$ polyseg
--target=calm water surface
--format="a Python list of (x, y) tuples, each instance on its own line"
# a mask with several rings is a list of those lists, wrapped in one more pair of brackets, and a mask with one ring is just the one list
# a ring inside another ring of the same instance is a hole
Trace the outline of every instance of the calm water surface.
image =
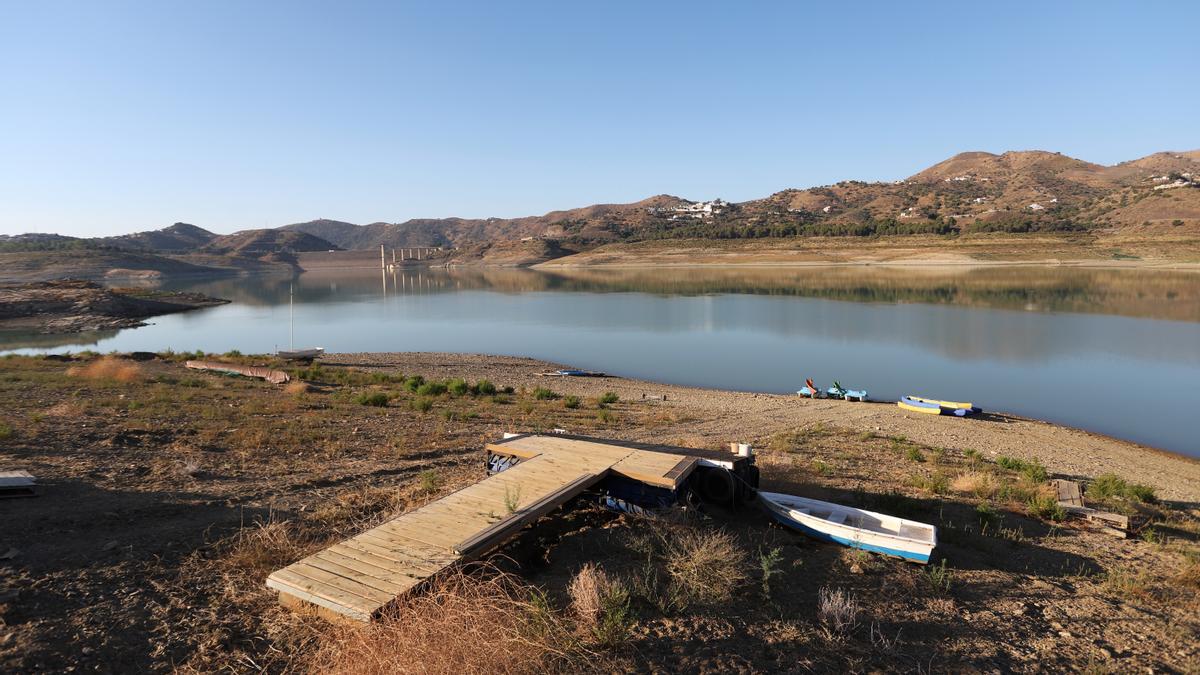
[(867, 388), (875, 399), (893, 399), (908, 393), (973, 402), (989, 409), (1050, 420), (1200, 457), (1200, 435), (1195, 424), (1200, 405), (1200, 274), (1162, 272), (1029, 268), (936, 271), (874, 268), (794, 269), (584, 270), (551, 273), (526, 270), (320, 271), (289, 278), (262, 277), (169, 283), (164, 287), (200, 291), (234, 300), (228, 306), (154, 319), (154, 326), (87, 336), (39, 336), (0, 334), (0, 349), (28, 351), (99, 350), (186, 350), (264, 352), (288, 345), (288, 283), (296, 287), (296, 347), (320, 345), (331, 351), (441, 351), (525, 355), (621, 375), (679, 384), (769, 392), (793, 392), (810, 376), (823, 386), (835, 379), (852, 388)]

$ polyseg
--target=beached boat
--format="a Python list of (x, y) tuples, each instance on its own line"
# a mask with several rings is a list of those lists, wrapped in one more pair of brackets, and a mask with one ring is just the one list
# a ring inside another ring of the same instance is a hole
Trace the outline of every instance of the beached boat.
[(294, 349), (293, 345), (294, 329), (294, 295), (292, 286), (289, 285), (289, 350), (276, 350), (275, 355), (279, 358), (287, 360), (291, 360), (310, 361), (324, 354), (324, 348), (320, 347), (310, 348)]
[(810, 398), (830, 398), (851, 401), (864, 401), (868, 400), (868, 394), (866, 390), (853, 390), (843, 388), (836, 380), (833, 385), (822, 392), (816, 388), (811, 379), (806, 380), (806, 385), (797, 391), (798, 395)]
[(959, 402), (930, 399), (914, 396), (904, 396), (897, 403), (898, 407), (909, 411), (927, 414), (965, 416), (980, 413), (982, 409), (967, 402)]
[(602, 372), (581, 370), (577, 369), (560, 369), (555, 371), (537, 373), (538, 376), (553, 377), (607, 377), (607, 374)]
[(296, 350), (278, 350), (276, 354), (279, 358), (291, 360), (311, 360), (324, 354), (324, 349), (320, 347), (312, 348)]
[(780, 523), (814, 538), (868, 551), (884, 554), (923, 564), (928, 563), (932, 552), (937, 545), (936, 526), (855, 508), (791, 495), (758, 491), (760, 502), (769, 514)]

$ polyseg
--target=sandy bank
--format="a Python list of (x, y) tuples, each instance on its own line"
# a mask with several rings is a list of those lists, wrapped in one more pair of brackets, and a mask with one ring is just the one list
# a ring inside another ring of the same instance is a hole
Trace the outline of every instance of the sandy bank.
[(903, 436), (928, 445), (961, 449), (972, 448), (993, 458), (1000, 455), (1040, 459), (1051, 472), (1062, 476), (1091, 477), (1108, 472), (1154, 486), (1163, 498), (1200, 505), (1200, 461), (1148, 447), (1076, 429), (995, 412), (975, 419), (924, 416), (903, 411), (891, 403), (850, 403), (771, 394), (739, 392), (676, 386), (618, 377), (598, 378), (539, 378), (536, 373), (562, 366), (527, 358), (465, 354), (427, 353), (347, 353), (328, 355), (325, 362), (388, 369), (431, 377), (482, 378), (528, 388), (543, 386), (565, 393), (591, 397), (610, 390), (627, 400), (638, 400), (645, 396), (667, 396), (660, 405), (686, 413), (688, 422), (679, 428), (634, 430), (629, 440), (656, 441), (685, 435), (715, 446), (736, 438), (762, 444), (774, 433), (816, 423), (887, 436)]

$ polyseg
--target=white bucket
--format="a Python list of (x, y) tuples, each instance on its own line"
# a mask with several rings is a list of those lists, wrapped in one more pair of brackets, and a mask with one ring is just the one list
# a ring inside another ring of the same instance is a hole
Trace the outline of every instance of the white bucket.
[(747, 443), (737, 443), (737, 451), (736, 453), (738, 457), (750, 457), (753, 451), (751, 445)]
[(505, 439), (509, 439), (514, 438), (520, 435), (520, 434), (508, 432), (504, 432), (502, 438)]

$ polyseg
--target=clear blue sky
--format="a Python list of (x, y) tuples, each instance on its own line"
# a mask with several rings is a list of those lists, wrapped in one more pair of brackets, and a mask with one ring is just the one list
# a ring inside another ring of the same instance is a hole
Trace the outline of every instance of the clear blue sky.
[(359, 222), (445, 216), (519, 216), (593, 203), (634, 201), (656, 193), (737, 200), (846, 179), (898, 179), (962, 150), (1049, 149), (1106, 165), (1161, 150), (1200, 148), (1200, 78), (1196, 51), (1200, 2), (862, 2), (852, 3), (562, 2), (72, 2), (0, 0), (0, 233), (43, 231), (93, 235), (153, 229), (184, 220), (220, 232), (326, 217)]

